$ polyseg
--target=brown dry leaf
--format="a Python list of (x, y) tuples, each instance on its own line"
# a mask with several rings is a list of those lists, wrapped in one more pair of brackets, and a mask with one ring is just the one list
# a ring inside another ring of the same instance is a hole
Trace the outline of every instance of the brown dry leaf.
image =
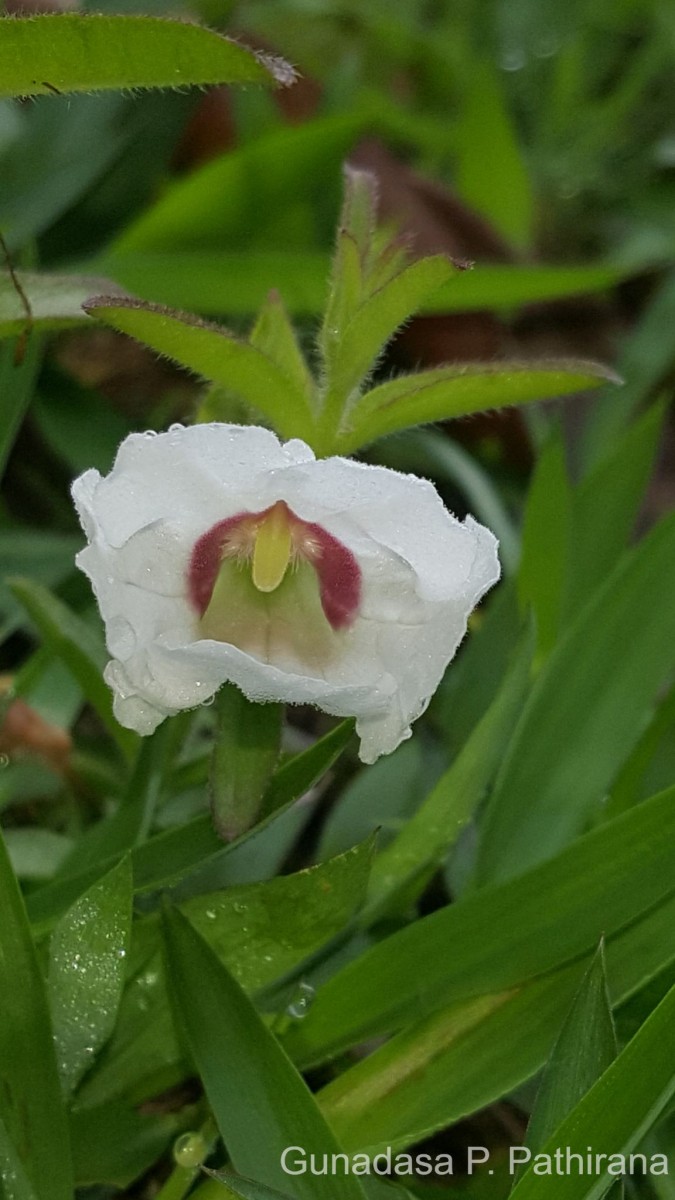
[[(33, 754), (40, 756), (58, 772), (63, 774), (67, 772), (72, 748), (72, 740), (68, 732), (48, 722), (21, 698), (11, 701), (0, 727), (0, 754), (5, 754), (11, 758), (18, 758)], [(0, 691), (6, 692), (11, 685), (11, 679), (5, 676), (0, 679)]]

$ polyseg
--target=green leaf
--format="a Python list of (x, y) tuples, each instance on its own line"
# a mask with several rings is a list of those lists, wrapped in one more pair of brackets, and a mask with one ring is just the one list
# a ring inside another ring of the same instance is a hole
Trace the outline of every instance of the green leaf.
[(132, 880), (129, 860), (125, 859), (101, 880), (93, 885), (62, 917), (53, 931), (50, 943), (48, 987), (55, 1042), (62, 1085), (66, 1093), (72, 1091), (93, 1062), (94, 1057), (111, 1034), (115, 1024), (126, 973), (125, 959), (129, 948), (131, 929)]
[[(276, 244), (285, 251), (297, 247), (303, 250), (315, 241), (315, 217), (308, 217), (308, 206), (315, 200), (318, 212), (325, 211), (327, 182), (334, 178), (337, 190), (341, 165), (355, 141), (370, 124), (370, 112), (360, 111), (312, 120), (293, 128), (285, 127), (215, 159), (167, 187), (156, 204), (125, 230), (112, 249), (113, 255), (137, 252), (168, 250), (172, 256), (179, 250), (203, 249), (212, 257), (214, 251), (226, 248), (240, 258), (242, 244), (248, 249), (261, 244), (261, 228), (266, 231), (266, 242), (269, 247), (271, 232), (278, 233)], [(318, 312), (325, 294), (328, 254), (323, 257)], [(285, 277), (280, 274), (268, 280), (259, 299), (261, 303), (270, 287), (281, 286)], [(226, 301), (215, 312), (229, 312)]]
[(355, 170), (347, 166), (343, 171), (344, 189), (343, 203), (338, 224), (337, 245), (329, 280), (328, 295), (318, 341), (324, 363), (331, 370), (346, 327), (365, 298), (367, 269), (371, 259), (373, 239), (376, 225), (376, 178), (368, 172)]
[(108, 658), (104, 645), (94, 630), (45, 587), (29, 579), (14, 579), (9, 582), (14, 597), (20, 602), (39, 631), (47, 647), (65, 663), (106, 728), (127, 758), (132, 758), (138, 744), (138, 736), (120, 726), (113, 714), (111, 693), (103, 679), (103, 669)]
[(496, 697), (453, 763), (390, 845), (376, 858), (371, 878), (368, 911), (369, 918), (377, 913), (397, 891), (408, 888), (417, 878), (423, 883), (445, 858), (473, 814), (502, 757), (523, 703), (529, 681), (531, 642), (530, 637), (515, 653), (513, 664)]
[(211, 808), (216, 829), (226, 841), (234, 841), (254, 825), (279, 756), (284, 706), (277, 704), (257, 704), (249, 701), (235, 685), (224, 685), (216, 699), (218, 718), (216, 739), (212, 754), (210, 778)]
[[(258, 992), (285, 978), (298, 965), (347, 928), (364, 901), (374, 845), (371, 839), (346, 853), (295, 875), (279, 877), (261, 884), (241, 885), (197, 896), (180, 904), (183, 911), (238, 981), (248, 992)], [(159, 939), (155, 916), (136, 923), (132, 960), (138, 964), (125, 994), (120, 1017), (113, 1039), (93, 1073), (78, 1094), (78, 1103), (99, 1104), (141, 1088), (143, 1094), (152, 1094), (157, 1074), (180, 1063), (182, 1056), (171, 1027), (163, 968), (157, 950)]]
[(252, 345), (273, 360), (276, 364), (288, 377), (309, 405), (314, 403), (315, 384), (297, 340), (296, 335), (279, 293), (273, 288), (269, 293), (261, 308), (249, 339)]
[(18, 1154), (8, 1135), (4, 1122), (0, 1116), (0, 1193), (4, 1200), (35, 1200), (35, 1194)]
[[(16, 277), (20, 282), (30, 306), (31, 325), (34, 329), (52, 331), (76, 326), (88, 321), (82, 306), (88, 298), (111, 289), (111, 283), (103, 278), (72, 275), (42, 274), (35, 272), (17, 272)], [(27, 319), (25, 308), (8, 272), (0, 272), (0, 338), (17, 337), (26, 329)]]
[(143, 16), (107, 16), (96, 14), (59, 13), (17, 18), (3, 17), (0, 24), (0, 96), (23, 96), (69, 92), (90, 92), (104, 89), (170, 87), (232, 83), (290, 84), (294, 78), (293, 69), (282, 60), (259, 54), (194, 23)]
[(599, 364), (566, 360), (542, 362), (507, 362), (455, 365), (437, 368), (411, 376), (402, 376), (378, 386), (365, 395), (350, 415), (351, 429), (342, 433), (339, 440), (340, 453), (347, 454), (380, 437), (414, 425), (456, 418), (487, 410), (530, 403), (596, 387), (607, 378), (617, 379)]
[(173, 359), (181, 365), (209, 380), (219, 383), (262, 412), (284, 437), (305, 436), (312, 432), (313, 418), (306, 399), (274, 361), (251, 344), (237, 339), (220, 327), (203, 323), (197, 318), (133, 300), (121, 300), (115, 297), (97, 297), (86, 303), (85, 308), (90, 315)]
[(141, 1113), (121, 1100), (98, 1107), (76, 1108), (70, 1112), (70, 1121), (75, 1177), (78, 1187), (95, 1184), (107, 1184), (122, 1189), (128, 1188), (164, 1154), (171, 1141), (181, 1130), (180, 1120), (186, 1118), (184, 1113)]
[(421, 259), (405, 267), (376, 291), (365, 298), (344, 326), (334, 325), (327, 332), (323, 347), (325, 379), (321, 400), (322, 408), (320, 424), (328, 444), (342, 447), (341, 438), (336, 437), (342, 421), (354, 419), (349, 411), (356, 391), (373, 369), (384, 347), (396, 331), (419, 307), (423, 299), (438, 288), (455, 269), (450, 260), (442, 256)]
[(485, 813), (477, 859), (477, 881), (505, 879), (555, 852), (587, 822), (643, 729), (658, 690), (672, 670), (675, 647), (675, 607), (670, 600), (675, 584), (675, 518), (669, 516), (626, 556), (557, 645), (540, 672), (529, 697)]
[(555, 436), (548, 443), (539, 458), (530, 485), (524, 519), (522, 554), (517, 584), (519, 602), (523, 610), (532, 607), (536, 620), (538, 656), (544, 659), (555, 643), (560, 623), (570, 547), (571, 491), (566, 466), (565, 447), (561, 436)]
[(265, 1185), (235, 1174), (230, 1171), (214, 1171), (204, 1168), (206, 1174), (225, 1185), (229, 1190), (230, 1194), (240, 1197), (244, 1200), (289, 1200), (289, 1195), (270, 1188)]
[[(280, 1161), (286, 1146), (300, 1144), (310, 1154), (339, 1153), (339, 1147), (306, 1086), (234, 979), (182, 914), (168, 910), (164, 915), (169, 985), (181, 1028), (201, 1077), (216, 1122), (237, 1171), (280, 1191), (288, 1183)], [(294, 1177), (294, 1192), (310, 1200), (364, 1200), (365, 1194), (358, 1179), (349, 1173), (343, 1176)]]
[[(594, 1154), (607, 1156), (629, 1154), (649, 1131), (675, 1095), (675, 988), (673, 988), (645, 1022), (638, 1032), (543, 1146), (541, 1153), (551, 1155), (559, 1148), (566, 1152), (585, 1155), (590, 1145)], [(599, 1200), (613, 1180), (606, 1169), (597, 1172), (560, 1174), (546, 1181), (547, 1200)], [(514, 1200), (537, 1200), (541, 1195), (541, 1180), (529, 1167), (511, 1194)]]
[(525, 1145), (535, 1152), (541, 1148), (561, 1122), (588, 1091), (617, 1055), (617, 1042), (609, 999), (604, 957), (604, 947), (602, 943), (582, 981), (545, 1069), (528, 1125)]
[(581, 609), (594, 588), (598, 587), (613, 568), (620, 555), (625, 549), (636, 522), (640, 505), (652, 469), (666, 410), (663, 403), (657, 403), (630, 425), (609, 452), (579, 484), (572, 498), (569, 572), (564, 600), (564, 619), (569, 622)]
[(507, 989), (589, 951), (604, 932), (609, 936), (670, 893), (673, 887), (670, 828), (675, 836), (674, 789), (670, 789), (586, 835), (552, 859), (503, 884), (481, 890), (412, 924), (378, 943), (325, 984), (301, 1027), (288, 1033), (287, 1046), (304, 1064), (327, 1058), (358, 1041), (392, 1031), (450, 1001)]
[[(323, 312), (330, 261), (328, 252), (304, 248), (253, 247), (245, 252), (236, 249), (236, 231), (225, 230), (232, 243), (229, 249), (172, 249), (160, 224), (161, 200), (152, 219), (148, 213), (148, 231), (142, 240), (148, 247), (115, 250), (94, 263), (92, 268), (115, 279), (140, 298), (214, 317), (255, 315), (271, 288), (281, 288), (287, 309), (295, 316), (315, 317)], [(606, 264), (574, 266), (481, 265), (472, 270), (458, 272), (422, 303), (419, 310), (424, 314), (493, 309), (504, 311), (526, 304), (604, 291), (634, 274), (634, 270)], [(176, 202), (173, 220), (177, 247), (206, 239), (199, 221), (208, 220), (207, 231), (212, 241), (222, 242), (222, 226), (246, 183), (243, 177), (238, 190), (232, 183), (232, 193), (220, 195), (222, 223), (216, 227), (216, 212), (211, 210), (209, 188), (205, 179), (199, 191), (207, 216), (201, 212), (189, 229), (181, 207), (199, 203), (197, 193)], [(255, 142), (218, 160), (219, 178), (239, 155), (251, 154), (261, 143)], [(187, 188), (192, 176), (172, 188)], [(323, 122), (315, 122), (299, 128), (306, 131)], [(139, 221), (137, 236), (140, 242), (143, 226)], [(287, 170), (282, 147), (282, 169)], [(170, 222), (168, 210), (162, 221)]]
[(2, 616), (2, 632), (5, 637), (21, 624), (22, 609), (13, 598), (4, 580), (17, 575), (30, 575), (32, 579), (51, 587), (58, 586), (74, 569), (74, 557), (81, 544), (81, 538), (22, 526), (0, 530), (0, 561), (2, 565), (2, 578), (0, 582), (0, 612)]
[[(225, 847), (215, 832), (210, 815), (197, 818), (179, 827), (157, 835), (133, 850), (131, 855), (135, 891), (149, 891), (174, 884), (209, 861), (214, 863), (232, 853), (237, 846), (255, 837), (278, 816), (284, 812), (328, 771), (345, 748), (353, 735), (354, 722), (350, 719), (342, 722), (308, 749), (282, 765), (273, 777), (263, 803), (263, 817), (260, 824), (236, 841)], [(118, 859), (114, 855), (110, 862), (98, 862), (94, 867), (62, 880), (31, 894), (27, 902), (32, 922), (49, 923), (63, 912), (106, 869), (111, 868)]]
[(164, 779), (172, 764), (172, 752), (185, 728), (187, 714), (183, 714), (163, 724), (151, 735), (143, 738), (132, 770), (123, 788), (116, 808), (110, 815), (89, 826), (80, 837), (64, 865), (61, 873), (66, 879), (91, 867), (102, 869), (116, 856), (123, 854), (144, 842), (152, 826)]
[(655, 396), (667, 380), (672, 369), (675, 354), (670, 335), (675, 317), (675, 273), (671, 271), (657, 289), (638, 325), (626, 340), (619, 362), (619, 369), (626, 383), (620, 395), (604, 393), (599, 399), (584, 431), (583, 450), (585, 463), (591, 465), (606, 456), (607, 449), (623, 431), (638, 407), (646, 398)]
[[(533, 980), (514, 992), (482, 996), (449, 1006), (410, 1026), (343, 1073), (319, 1093), (319, 1101), (343, 1144), (352, 1152), (367, 1149), (371, 1152), (389, 1144), (398, 1149), (415, 1143), (477, 1111), (485, 1109), (534, 1075), (547, 1060), (578, 988), (583, 967), (590, 965), (590, 957)], [(628, 926), (607, 943), (608, 973), (614, 1005), (622, 1001), (674, 959), (672, 929), (675, 918), (674, 897)]]
[(0, 931), (0, 1058), (4, 1086), (0, 1090), (0, 1115), (7, 1137), (19, 1156), (38, 1200), (72, 1200), (73, 1187), (67, 1122), (62, 1099), (46, 995), (22, 899), (0, 833), (0, 910), (3, 916)]
[(534, 231), (534, 199), (527, 171), (506, 104), (502, 82), (504, 77), (491, 62), (473, 62), (458, 128), (457, 187), (462, 198), (470, 207), (483, 214), (506, 239), (522, 249), (528, 247)]
[[(24, 343), (18, 340), (0, 348), (0, 387), (3, 400), (3, 419), (0, 425), (0, 479), (4, 473), (6, 464), (13, 445), (31, 401), (42, 355), (42, 343), (36, 336), (32, 336)], [(24, 316), (23, 327), (26, 328), (26, 320)]]

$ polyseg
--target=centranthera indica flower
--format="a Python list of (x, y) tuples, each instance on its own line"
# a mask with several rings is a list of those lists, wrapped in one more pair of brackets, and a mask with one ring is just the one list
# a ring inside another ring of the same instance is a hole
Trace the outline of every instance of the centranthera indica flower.
[(318, 460), (301, 440), (282, 443), (268, 429), (209, 423), (189, 428), (175, 426), (165, 434), (132, 434), (123, 443), (108, 477), (89, 469), (73, 485), (73, 496), (89, 543), (76, 560), (92, 582), (105, 623), (110, 662), (104, 676), (114, 692), (114, 711), (122, 725), (148, 735), (167, 716), (209, 700), (226, 680), (235, 684), (252, 700), (309, 703), (337, 716), (356, 716), (364, 762), (392, 751), (410, 732), (410, 725), (424, 710), (464, 634), (471, 609), (499, 577), (496, 539), (469, 516), (462, 524), (448, 513), (431, 483), (412, 476), (339, 458)]

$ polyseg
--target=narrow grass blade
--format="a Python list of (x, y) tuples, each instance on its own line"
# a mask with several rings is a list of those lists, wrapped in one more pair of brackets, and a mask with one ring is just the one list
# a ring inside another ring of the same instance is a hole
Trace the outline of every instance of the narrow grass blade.
[(289, 1033), (286, 1045), (304, 1064), (324, 1059), (361, 1040), (395, 1030), (451, 1001), (520, 986), (524, 981), (571, 960), (595, 947), (604, 932), (608, 937), (673, 892), (671, 837), (675, 839), (675, 789), (670, 789), (575, 842), (556, 857), (509, 882), (473, 894), (426, 917), (379, 942), (325, 984), (303, 1024)]
[(3, 1085), (0, 1091), (0, 1117), (34, 1190), (36, 1200), (72, 1200), (73, 1189), (68, 1128), (57, 1067), (46, 993), (20, 892), (0, 834), (0, 910), (3, 914), (0, 929), (0, 1069)]
[[(220, 1132), (236, 1170), (279, 1191), (288, 1185), (282, 1166), (282, 1155), (288, 1146), (301, 1145), (307, 1153), (336, 1153), (340, 1150), (308, 1089), (237, 983), (182, 914), (170, 910), (165, 913), (165, 933), (169, 985), (179, 1022), (201, 1077)], [(348, 1174), (341, 1176), (294, 1177), (296, 1196), (316, 1200), (364, 1200), (365, 1194), (358, 1179)]]
[(138, 736), (121, 727), (113, 715), (111, 693), (103, 679), (103, 668), (107, 660), (107, 654), (102, 641), (91, 627), (46, 588), (28, 579), (16, 579), (8, 581), (14, 596), (22, 605), (40, 632), (46, 646), (65, 663), (105, 726), (127, 758), (132, 758), (138, 744)]

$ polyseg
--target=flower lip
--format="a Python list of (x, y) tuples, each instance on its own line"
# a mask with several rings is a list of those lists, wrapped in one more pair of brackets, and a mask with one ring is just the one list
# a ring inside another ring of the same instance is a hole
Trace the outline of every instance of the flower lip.
[(193, 549), (188, 568), (188, 595), (192, 606), (202, 618), (210, 604), (222, 562), (233, 558), (243, 565), (250, 562), (253, 583), (260, 592), (274, 592), (285, 576), (288, 567), (305, 560), (317, 573), (322, 610), (333, 630), (347, 629), (358, 615), (361, 598), (361, 570), (354, 554), (340, 541), (319, 524), (308, 522), (298, 517), (283, 500), (279, 500), (261, 512), (242, 512), (216, 523), (198, 539)]

